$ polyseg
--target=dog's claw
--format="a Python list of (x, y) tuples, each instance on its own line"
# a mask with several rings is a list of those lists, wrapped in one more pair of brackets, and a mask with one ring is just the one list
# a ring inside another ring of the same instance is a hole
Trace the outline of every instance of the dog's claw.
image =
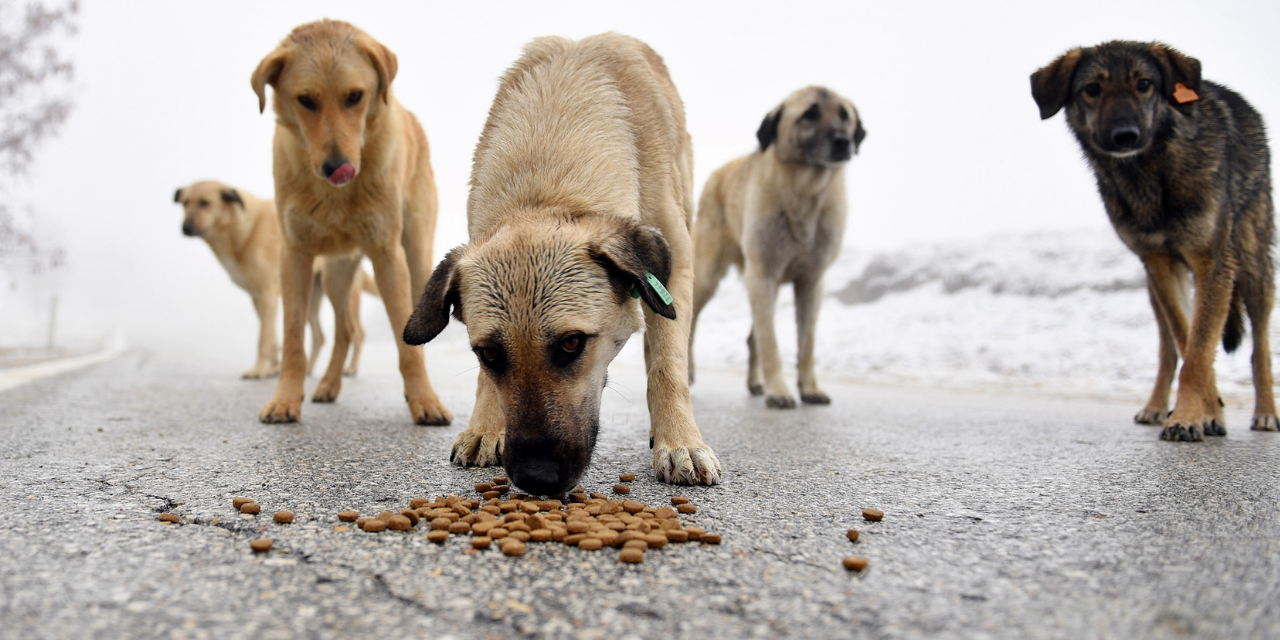
[(337, 384), (333, 384), (325, 377), (317, 386), (313, 392), (312, 399), (312, 403), (330, 403), (335, 402), (340, 392), (341, 387), (340, 382)]
[(759, 396), (764, 394), (764, 390), (763, 385), (756, 383), (748, 383), (748, 390), (750, 395), (755, 396)]
[(801, 401), (806, 404), (827, 405), (831, 404), (831, 399), (826, 393), (819, 391), (818, 392), (806, 393), (801, 393)]
[(1225, 424), (1216, 419), (1205, 422), (1203, 428), (1204, 435), (1207, 436), (1221, 437), (1227, 435), (1227, 430)]
[(242, 379), (262, 379), (275, 377), (279, 375), (279, 366), (271, 367), (256, 366), (242, 374)]
[(1203, 441), (1203, 433), (1200, 424), (1190, 424), (1178, 422), (1164, 427), (1160, 435), (1161, 440), (1177, 442), (1198, 442)]
[(797, 407), (795, 399), (788, 395), (768, 395), (765, 402), (767, 407), (772, 408), (788, 409)]
[(261, 408), (259, 414), (259, 420), (264, 423), (272, 424), (277, 423), (289, 423), (296, 422), (300, 419), (301, 409), (301, 400), (280, 400), (274, 398)]
[(1141, 424), (1162, 426), (1169, 415), (1169, 411), (1159, 408), (1145, 407), (1134, 416), (1134, 423)]
[(714, 485), (720, 482), (722, 473), (720, 464), (714, 452), (704, 444), (691, 447), (676, 447), (658, 446), (654, 451), (654, 461), (655, 477), (660, 481), (671, 484)]
[(501, 452), (504, 445), (504, 432), (482, 434), (469, 430), (465, 430), (457, 436), (453, 445), (450, 458), (453, 463), (463, 467), (472, 466), (482, 467), (491, 466), (498, 466), (502, 464)]
[(451, 424), (452, 414), (433, 394), (429, 397), (416, 400), (412, 399), (408, 400), (409, 408), (415, 424), (425, 426), (446, 426)]
[(1260, 431), (1269, 431), (1273, 432), (1280, 431), (1280, 420), (1276, 415), (1268, 414), (1254, 416), (1251, 425), (1251, 430)]

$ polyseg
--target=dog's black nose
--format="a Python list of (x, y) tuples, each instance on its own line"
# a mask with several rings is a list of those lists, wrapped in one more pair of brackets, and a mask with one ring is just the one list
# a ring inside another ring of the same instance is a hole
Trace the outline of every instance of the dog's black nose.
[(330, 178), (336, 170), (349, 161), (346, 158), (338, 156), (331, 156), (322, 164), (322, 170), (326, 178)]
[(185, 222), (182, 226), (182, 231), (184, 235), (189, 236), (197, 236), (198, 234), (197, 230), (194, 224), (190, 222)]
[(1119, 149), (1131, 149), (1137, 146), (1140, 138), (1140, 131), (1138, 127), (1133, 125), (1122, 125), (1115, 128), (1111, 131), (1111, 140), (1114, 146)]
[(831, 148), (830, 152), (832, 160), (837, 161), (849, 160), (850, 156), (852, 140), (848, 135), (842, 134), (836, 134), (831, 137), (830, 142)]
[(511, 477), (512, 482), (519, 488), (532, 495), (555, 495), (563, 492), (567, 489), (569, 484), (563, 476), (556, 461), (552, 459), (539, 457), (523, 457), (512, 461), (507, 466), (507, 470)]

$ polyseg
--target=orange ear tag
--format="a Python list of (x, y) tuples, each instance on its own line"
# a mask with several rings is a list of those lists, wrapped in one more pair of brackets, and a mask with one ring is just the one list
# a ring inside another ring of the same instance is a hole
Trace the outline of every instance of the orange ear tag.
[(1184, 104), (1190, 102), (1196, 101), (1200, 98), (1197, 93), (1180, 82), (1175, 84), (1175, 90), (1173, 96), (1175, 101), (1179, 104)]

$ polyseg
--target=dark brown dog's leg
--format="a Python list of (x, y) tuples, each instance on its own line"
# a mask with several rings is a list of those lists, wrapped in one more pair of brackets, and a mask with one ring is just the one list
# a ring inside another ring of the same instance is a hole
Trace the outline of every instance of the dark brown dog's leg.
[(322, 279), (326, 294), (334, 309), (335, 329), (333, 351), (326, 372), (313, 392), (312, 401), (318, 403), (327, 403), (336, 401), (341, 389), (343, 368), (350, 347), (351, 337), (350, 313), (351, 293), (359, 266), (359, 261), (348, 258), (331, 258), (326, 263)]
[(1225, 426), (1219, 419), (1221, 412), (1213, 371), (1214, 360), (1230, 306), (1236, 268), (1226, 240), (1221, 240), (1207, 251), (1186, 255), (1196, 278), (1195, 307), (1184, 356), (1184, 363), (1180, 373), (1177, 403), (1161, 435), (1161, 439), (1175, 441), (1201, 441), (1204, 435), (1225, 435)]
[(284, 341), (280, 377), (273, 398), (259, 410), (259, 420), (265, 423), (295, 422), (300, 419), (307, 360), (304, 345), (306, 314), (312, 285), (314, 256), (303, 247), (286, 245), (283, 258), (281, 272), (282, 295), (284, 310)]
[[(1168, 255), (1150, 256), (1144, 260), (1148, 275), (1148, 291), (1159, 334), (1159, 364), (1155, 385), (1147, 404), (1134, 417), (1135, 422), (1140, 424), (1163, 425), (1169, 414), (1168, 408), (1172, 383), (1176, 374), (1180, 348), (1185, 344), (1185, 331), (1186, 321), (1182, 309), (1185, 287), (1180, 265), (1174, 264)], [(1178, 327), (1178, 333), (1176, 338), (1174, 327)]]
[(1253, 347), (1252, 358), (1253, 377), (1256, 397), (1255, 408), (1251, 429), (1262, 431), (1280, 431), (1280, 421), (1277, 417), (1273, 388), (1273, 381), (1271, 369), (1271, 352), (1269, 346), (1269, 316), (1274, 304), (1274, 286), (1269, 254), (1257, 258), (1266, 262), (1251, 272), (1245, 284), (1245, 306), (1251, 322)]
[(830, 404), (830, 397), (817, 385), (815, 370), (815, 355), (816, 325), (822, 297), (822, 279), (820, 273), (816, 278), (796, 280), (793, 285), (795, 294), (795, 313), (798, 332), (798, 385), (802, 402), (809, 404)]

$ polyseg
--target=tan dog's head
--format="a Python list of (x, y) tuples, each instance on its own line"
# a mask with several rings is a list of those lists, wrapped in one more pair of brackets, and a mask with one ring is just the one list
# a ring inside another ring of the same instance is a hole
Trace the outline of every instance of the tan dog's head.
[(1031, 75), (1032, 94), (1044, 120), (1066, 107), (1068, 124), (1084, 149), (1115, 158), (1135, 156), (1150, 148), (1155, 141), (1170, 134), (1176, 113), (1190, 114), (1200, 90), (1201, 63), (1164, 44), (1124, 41), (1112, 41), (1093, 47), (1070, 50)]
[(222, 183), (213, 181), (201, 181), (175, 190), (174, 202), (181, 204), (184, 209), (183, 234), (190, 237), (216, 235), (234, 224), (236, 216), (245, 211), (245, 204), (236, 190)]
[(866, 134), (858, 113), (850, 101), (824, 87), (810, 86), (795, 92), (764, 118), (757, 132), (761, 153), (773, 146), (780, 161), (833, 167), (844, 164), (856, 154)]
[(453, 249), (436, 268), (403, 334), (408, 344), (423, 344), (438, 335), (449, 322), (449, 312), (465, 324), (482, 372), (498, 389), (505, 421), (504, 466), (515, 484), (531, 494), (553, 495), (571, 488), (590, 462), (599, 425), (599, 406), (609, 364), (644, 321), (639, 305), (632, 298), (633, 290), (660, 315), (674, 319), (675, 311), (650, 284), (647, 273), (665, 283), (670, 273), (670, 249), (659, 229), (617, 218), (593, 216), (520, 221), (504, 227), (488, 239)]
[(361, 164), (361, 153), (369, 125), (390, 101), (390, 86), (397, 72), (397, 56), (366, 33), (345, 22), (323, 20), (298, 27), (271, 53), (262, 60), (252, 75), (251, 83), (259, 99), (260, 111), (265, 109), (265, 85), (274, 88), (273, 107), (280, 125), (294, 133), (307, 150), (311, 168), (317, 176), (336, 186), (344, 186), (358, 174)]

